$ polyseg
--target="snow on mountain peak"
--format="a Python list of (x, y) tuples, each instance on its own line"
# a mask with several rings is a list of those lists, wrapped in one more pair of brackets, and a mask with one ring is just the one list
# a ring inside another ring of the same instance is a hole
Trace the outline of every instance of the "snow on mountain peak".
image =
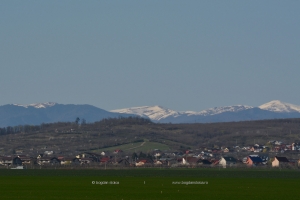
[(276, 112), (300, 112), (300, 106), (283, 102), (282, 102), (278, 100), (273, 100), (258, 107), (261, 109)]
[(14, 104), (12, 105), (24, 107), (26, 108), (30, 107), (39, 108), (44, 108), (51, 107), (57, 104), (53, 102), (46, 102), (44, 103), (36, 103), (24, 105), (22, 104)]
[(111, 112), (121, 113), (134, 114), (143, 117), (147, 117), (151, 119), (152, 120), (157, 121), (161, 119), (165, 118), (172, 115), (173, 116), (177, 116), (180, 114), (179, 112), (164, 108), (160, 106), (156, 105), (157, 106), (148, 106), (134, 107), (121, 109), (111, 110)]
[(162, 119), (164, 119), (171, 116), (174, 117), (178, 117), (182, 115), (188, 115), (186, 116), (197, 115), (203, 115), (201, 116), (214, 115), (219, 114), (225, 112), (237, 112), (239, 111), (254, 108), (250, 106), (239, 105), (235, 105), (237, 106), (232, 106), (218, 107), (212, 108), (198, 112), (192, 111), (182, 111), (180, 112), (169, 109), (164, 108), (160, 106), (147, 106), (137, 107), (127, 108), (123, 109), (111, 110), (111, 112), (121, 113), (134, 114), (143, 117), (147, 117), (154, 121), (158, 121)]
[[(199, 112), (191, 111), (180, 111), (180, 112), (164, 108), (160, 106), (146, 106), (127, 108), (123, 109), (111, 110), (111, 112), (121, 113), (134, 114), (142, 117), (146, 117), (154, 121), (159, 121), (166, 118), (171, 117), (175, 118), (179, 117), (198, 116), (208, 116), (217, 115), (226, 112), (237, 112), (254, 108), (255, 107), (244, 105), (236, 105), (232, 106), (227, 106), (210, 108)], [(260, 109), (267, 110), (274, 112), (300, 112), (300, 106), (295, 105), (282, 102), (278, 100), (275, 100), (259, 106)]]
[(236, 112), (253, 108), (252, 106), (242, 105), (233, 105), (235, 106), (231, 106), (217, 107), (211, 108), (198, 112), (186, 112), (187, 114), (192, 115), (200, 115), (204, 116), (213, 115), (219, 114), (225, 112)]

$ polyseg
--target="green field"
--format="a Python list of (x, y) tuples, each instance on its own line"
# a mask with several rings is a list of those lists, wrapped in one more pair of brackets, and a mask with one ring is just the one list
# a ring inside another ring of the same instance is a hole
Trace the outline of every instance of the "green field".
[(105, 148), (94, 150), (93, 152), (99, 153), (103, 151), (109, 151), (111, 152), (117, 149), (120, 149), (124, 151), (125, 152), (141, 152), (139, 151), (145, 152), (152, 151), (155, 149), (164, 150), (168, 150), (169, 148), (169, 146), (161, 143), (155, 142), (150, 142), (146, 140), (144, 141), (146, 142), (139, 142), (127, 144)]
[[(272, 170), (252, 170), (198, 169), (131, 169), (129, 170), (0, 170), (0, 199), (117, 199), (121, 200), (132, 199), (230, 199), (280, 199), (284, 198), (289, 199), (299, 199), (298, 191), (299, 189), (300, 171), (292, 170), (288, 171)], [(185, 184), (189, 181), (199, 184)], [(110, 184), (110, 180), (118, 184)]]

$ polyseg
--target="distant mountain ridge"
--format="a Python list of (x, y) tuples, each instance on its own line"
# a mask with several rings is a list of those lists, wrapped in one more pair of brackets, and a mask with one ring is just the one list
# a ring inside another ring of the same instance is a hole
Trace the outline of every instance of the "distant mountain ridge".
[(229, 106), (210, 108), (199, 112), (191, 111), (181, 111), (181, 112), (163, 108), (164, 107), (158, 106), (145, 106), (128, 108), (113, 110), (111, 112), (123, 113), (132, 114), (138, 115), (142, 117), (146, 117), (150, 118), (153, 122), (170, 123), (192, 123), (199, 122), (197, 123), (218, 122), (240, 121), (249, 120), (271, 119), (278, 118), (294, 118), (300, 117), (300, 106), (282, 102), (278, 100), (273, 100), (258, 107), (254, 107), (245, 105), (239, 105)]
[(41, 103), (25, 105), (16, 104), (12, 104), (0, 106), (0, 127), (23, 125), (27, 124), (30, 125), (38, 125), (42, 123), (67, 122), (74, 122), (77, 117), (84, 119), (88, 122), (92, 122), (99, 121), (105, 118), (111, 118), (124, 117), (135, 116), (137, 115), (129, 114), (114, 113), (89, 105), (83, 105), (65, 104), (51, 103)]
[(105, 118), (110, 118), (136, 116), (147, 118), (154, 122), (163, 123), (201, 123), (224, 122), (254, 120), (289, 118), (300, 118), (300, 106), (282, 102), (278, 100), (274, 100), (257, 107), (255, 107), (244, 105), (238, 105), (210, 108), (199, 112), (193, 111), (176, 111), (158, 106), (144, 106), (120, 109), (108, 111), (89, 105), (60, 104), (52, 102), (28, 104), (29, 105), (17, 104), (11, 104), (0, 106), (0, 127), (23, 125), (38, 125), (42, 123), (67, 122), (74, 122), (76, 118), (85, 119), (87, 123), (99, 121)]

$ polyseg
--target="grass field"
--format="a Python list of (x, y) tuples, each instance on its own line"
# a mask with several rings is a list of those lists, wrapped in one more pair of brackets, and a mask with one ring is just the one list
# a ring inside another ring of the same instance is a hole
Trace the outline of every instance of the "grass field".
[[(117, 199), (121, 200), (134, 199), (233, 199), (299, 199), (299, 192), (300, 171), (292, 170), (288, 171), (272, 170), (256, 170), (198, 169), (132, 169), (128, 170), (0, 170), (0, 199), (106, 199)], [(188, 181), (199, 184), (187, 184)]]
[(117, 146), (106, 148), (94, 150), (93, 152), (101, 153), (103, 151), (109, 151), (111, 152), (117, 149), (120, 149), (124, 151), (125, 152), (138, 152), (142, 151), (143, 152), (147, 152), (155, 149), (164, 150), (168, 150), (169, 148), (169, 146), (161, 143), (155, 142), (150, 142), (146, 140), (144, 141), (146, 142), (139, 142), (127, 144)]

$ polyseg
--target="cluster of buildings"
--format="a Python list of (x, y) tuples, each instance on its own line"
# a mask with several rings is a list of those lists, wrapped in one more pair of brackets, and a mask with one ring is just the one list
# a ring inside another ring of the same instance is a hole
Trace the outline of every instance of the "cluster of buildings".
[(289, 159), (283, 156), (276, 156), (269, 158), (269, 155), (261, 155), (253, 154), (246, 156), (241, 159), (235, 156), (223, 154), (217, 156), (211, 153), (202, 152), (196, 156), (191, 152), (180, 153), (176, 152), (172, 153), (164, 153), (157, 150), (151, 154), (149, 154), (145, 157), (136, 157), (134, 158), (129, 156), (114, 154), (116, 155), (102, 155), (106, 153), (99, 154), (88, 152), (83, 153), (73, 157), (69, 157), (39, 154), (37, 157), (32, 157), (23, 155), (11, 156), (0, 156), (0, 165), (4, 166), (8, 168), (13, 168), (17, 166), (24, 166), (24, 168), (34, 168), (37, 166), (41, 167), (48, 166), (52, 167), (65, 166), (74, 167), (78, 166), (108, 167), (112, 166), (117, 167), (220, 167), (224, 168), (233, 167), (241, 167), (245, 166), (249, 167), (260, 166), (285, 167), (300, 167), (300, 159)]
[(296, 143), (288, 144), (284, 144), (280, 141), (270, 141), (265, 145), (256, 144), (252, 146), (241, 147), (237, 146), (229, 147), (220, 147), (215, 145), (211, 148), (204, 147), (194, 150), (168, 151), (161, 151), (157, 149), (151, 151), (146, 154), (141, 152), (128, 155), (120, 149), (117, 149), (112, 152), (100, 152), (102, 153), (87, 152), (81, 153), (74, 156), (66, 156), (57, 154), (53, 151), (45, 150), (42, 154), (34, 155), (23, 155), (21, 150), (16, 150), (15, 155), (7, 156), (0, 156), (0, 166), (4, 166), (8, 168), (15, 166), (23, 166), (27, 168), (33, 168), (36, 166), (73, 166), (100, 166), (107, 167), (111, 166), (130, 167), (155, 167), (159, 166), (164, 167), (201, 167), (225, 167), (260, 166), (270, 166), (274, 167), (287, 166), (287, 167), (292, 166), (296, 167), (300, 166), (300, 160), (294, 158), (288, 158), (282, 155), (290, 155), (289, 153), (297, 153), (300, 149), (300, 144)]

